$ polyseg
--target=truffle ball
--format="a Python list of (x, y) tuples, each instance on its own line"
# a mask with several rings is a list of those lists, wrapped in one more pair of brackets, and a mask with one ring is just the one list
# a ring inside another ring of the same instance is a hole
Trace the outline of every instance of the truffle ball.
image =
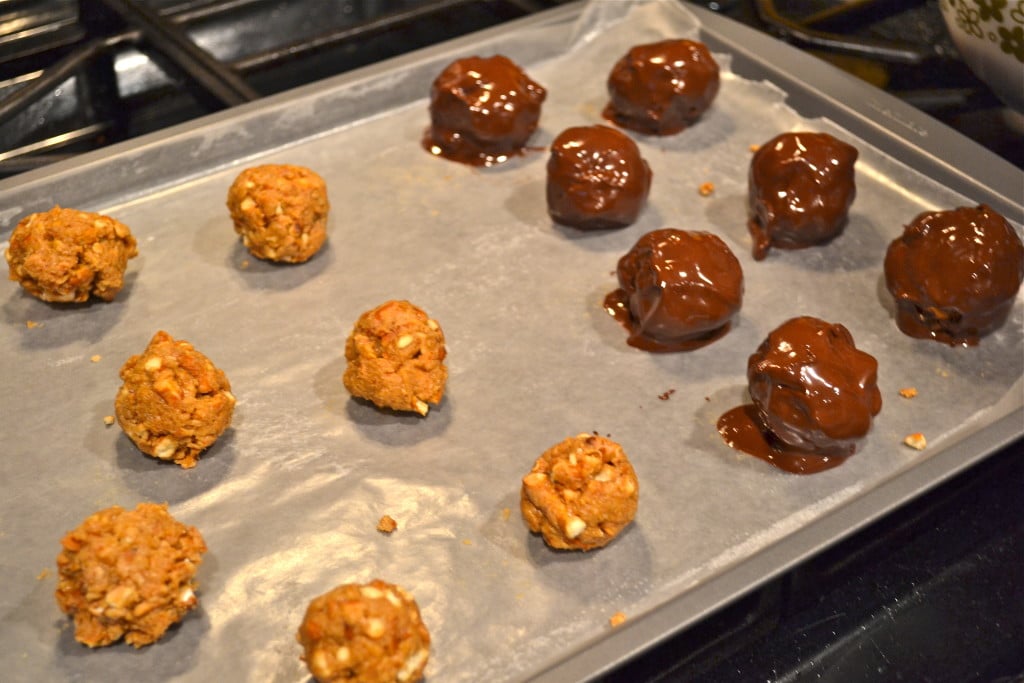
[(932, 339), (949, 344), (976, 345), (979, 339), (1003, 325), (1009, 315), (1024, 277), (1024, 247), (1014, 228), (997, 212), (985, 205), (943, 211), (925, 212), (917, 216), (888, 247), (884, 264), (886, 283), (897, 304), (896, 321), (900, 330), (911, 337)]
[(627, 129), (650, 135), (671, 135), (679, 132), (695, 122), (710, 106), (718, 92), (720, 81), (719, 68), (706, 46), (700, 42), (683, 39), (672, 39), (633, 47), (614, 66), (608, 78), (607, 85), (610, 100), (603, 113), (604, 117)]
[(409, 302), (392, 300), (360, 315), (346, 342), (345, 351), (347, 366), (343, 378), (344, 385), (353, 396), (369, 400), (380, 407), (400, 411), (413, 411), (425, 416), (431, 403), (438, 404), (442, 398), (447, 378), (445, 338), (440, 325), (422, 310)]
[(521, 68), (502, 54), (486, 58), (476, 56), (455, 60), (437, 76), (431, 87), (429, 109), (431, 125), (424, 138), (423, 145), (431, 153), (456, 161), (478, 166), (489, 166), (501, 163), (521, 153), (538, 125), (542, 104), (546, 96), (545, 89), (527, 76)]
[(651, 184), (652, 172), (632, 139), (619, 131), (602, 125), (567, 128), (552, 143), (547, 169), (547, 202), (549, 215), (557, 222), (585, 230), (619, 228), (634, 223), (645, 204)]
[(318, 174), (308, 168), (292, 165), (262, 165), (242, 170), (229, 189), (227, 203), (236, 231), (249, 251), (257, 258), (276, 262), (301, 263), (310, 259), (326, 241), (329, 204), (325, 182)]
[(881, 409), (881, 395), (877, 385), (877, 361), (873, 356), (856, 348), (852, 336), (846, 327), (808, 316), (791, 318), (771, 332), (749, 358), (747, 375), (750, 395), (762, 427), (783, 447), (812, 454), (845, 456), (854, 453), (858, 441), (869, 432), (873, 418)]
[(841, 233), (847, 222), (848, 210), (855, 197), (854, 166), (858, 156), (856, 148), (825, 133), (792, 132), (780, 135), (760, 146), (753, 156), (748, 173), (748, 227), (753, 240), (753, 257), (758, 260), (764, 259), (771, 247), (798, 249), (825, 243)]
[(9, 266), (9, 278), (20, 283), (27, 292), (42, 300), (52, 302), (85, 302), (92, 296), (105, 301), (111, 301), (121, 289), (128, 259), (137, 256), (136, 241), (127, 226), (111, 217), (57, 206), (47, 212), (31, 214), (21, 220), (12, 233), (5, 256)]
[(121, 368), (120, 375), (123, 383), (115, 399), (115, 414), (122, 429), (142, 452), (161, 460), (173, 462), (184, 468), (194, 467), (201, 452), (210, 447), (229, 426), (236, 401), (225, 373), (188, 342), (174, 339), (164, 331), (158, 331), (152, 338), (144, 352), (129, 358)]
[(537, 459), (529, 473), (522, 480), (520, 509), (526, 524), (532, 532), (541, 534), (548, 545), (557, 549), (588, 550), (605, 546), (633, 520), (637, 509), (639, 490), (638, 480), (630, 462), (620, 445), (609, 439), (589, 434), (581, 434), (567, 439), (547, 450)]
[(312, 600), (308, 607), (296, 637), (304, 651), (303, 658), (316, 681), (323, 683), (344, 681), (351, 683), (414, 683), (421, 680), (429, 657), (430, 636), (414, 599), (402, 588), (380, 580), (373, 580), (368, 585), (344, 584)]
[(606, 296), (605, 308), (630, 330), (628, 344), (645, 350), (660, 352), (691, 350), (708, 344), (726, 334), (741, 306), (744, 287), (742, 268), (730, 248), (719, 238), (711, 233), (668, 228), (646, 233), (618, 263), (617, 274), (620, 288)]
[(197, 605), (195, 576), (207, 546), (196, 528), (179, 523), (168, 513), (166, 504), (141, 503), (132, 512), (116, 506), (98, 512), (86, 518), (80, 526), (66, 535), (61, 541), (62, 549), (57, 558), (59, 577), (55, 596), (61, 610), (74, 618), (76, 640), (90, 647), (106, 646), (124, 637), (127, 643), (139, 647), (153, 643)]

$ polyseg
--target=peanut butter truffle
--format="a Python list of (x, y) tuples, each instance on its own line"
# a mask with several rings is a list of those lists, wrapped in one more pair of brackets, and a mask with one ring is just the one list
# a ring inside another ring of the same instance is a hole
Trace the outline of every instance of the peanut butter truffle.
[(414, 683), (421, 680), (429, 657), (430, 636), (414, 599), (401, 587), (376, 579), (367, 584), (344, 584), (314, 599), (309, 605), (297, 634), (297, 639), (305, 651), (302, 657), (314, 679), (320, 683)]
[(137, 648), (158, 641), (170, 627), (198, 605), (195, 576), (207, 548), (198, 530), (174, 520), (164, 504), (142, 503), (131, 511), (115, 506), (98, 512), (86, 518), (80, 526), (66, 535), (61, 541), (62, 549), (57, 558), (59, 577), (55, 596), (60, 609), (74, 618), (76, 640), (90, 647), (106, 646), (122, 639)]
[(510, 157), (522, 154), (526, 144), (537, 128), (546, 91), (542, 86), (531, 79), (519, 66), (503, 55), (488, 57), (475, 56), (456, 60), (447, 66), (437, 77), (431, 86), (429, 111), (431, 124), (423, 140), (423, 147), (432, 154), (475, 166), (490, 166), (507, 161)]
[(694, 123), (710, 106), (718, 92), (720, 81), (719, 68), (706, 46), (700, 42), (684, 39), (671, 39), (653, 43), (634, 46), (614, 66), (608, 77), (607, 86), (610, 100), (603, 113), (604, 117), (625, 128), (645, 134), (663, 136), (678, 133)]
[(800, 316), (786, 321), (770, 333), (748, 360), (747, 376), (752, 403), (732, 409), (719, 419), (718, 431), (730, 445), (791, 472), (809, 474), (837, 466), (855, 452), (858, 442), (869, 432), (874, 417), (881, 410), (882, 400), (877, 383), (878, 363), (874, 357), (856, 347), (852, 335), (846, 327), (809, 316)]
[(174, 462), (184, 468), (194, 468), (201, 452), (213, 445), (230, 424), (236, 401), (225, 373), (188, 342), (174, 339), (165, 332), (159, 331), (153, 337), (143, 353), (129, 358), (120, 371), (123, 384), (115, 398), (115, 414), (122, 429), (142, 452), (164, 461)]
[(110, 302), (122, 288), (128, 259), (137, 256), (136, 241), (127, 226), (111, 217), (57, 206), (46, 212), (28, 215), (19, 222), (12, 233), (5, 255), (9, 268), (9, 278), (20, 283), (27, 292), (42, 300), (50, 302), (86, 302), (91, 296)]
[(605, 546), (633, 520), (638, 506), (639, 485), (635, 472), (621, 446), (610, 439), (590, 434), (582, 434), (565, 440), (544, 452), (536, 461), (531, 470), (522, 480), (520, 509), (525, 522), (532, 532), (541, 534), (548, 545), (555, 549), (589, 550)]
[(741, 306), (744, 289), (743, 271), (738, 260), (725, 242), (712, 233), (665, 228), (644, 234), (618, 263), (617, 274), (620, 287), (605, 297), (605, 309), (630, 331), (627, 344), (651, 352), (687, 351), (702, 347), (718, 339), (728, 331)]
[(856, 196), (854, 168), (859, 153), (856, 148), (825, 133), (793, 132), (780, 135), (760, 146), (751, 159), (748, 177), (748, 226), (753, 242), (752, 254), (756, 260), (764, 260), (770, 248), (799, 249), (826, 243), (840, 234), (846, 225), (849, 209)]
[(558, 135), (552, 144), (547, 169), (546, 196), (549, 214), (556, 222), (585, 230), (613, 229), (628, 226), (634, 222), (645, 205), (651, 185), (652, 173), (635, 142), (628, 135), (607, 126), (595, 125), (568, 128)]
[(439, 404), (442, 398), (447, 378), (445, 338), (441, 326), (421, 309), (407, 301), (392, 300), (362, 314), (346, 341), (345, 354), (348, 363), (342, 381), (352, 395), (372, 402), (380, 407), (400, 411), (412, 411), (426, 416), (430, 404)]
[(900, 330), (911, 337), (936, 340), (951, 345), (976, 345), (980, 338), (1000, 328), (1009, 316), (1024, 277), (1024, 246), (1014, 228), (996, 211), (985, 205), (974, 207), (960, 207), (952, 210), (925, 212), (918, 215), (888, 247), (884, 265), (887, 288), (897, 303), (896, 321)]
[(318, 174), (307, 168), (294, 165), (263, 165), (243, 170), (229, 189), (227, 203), (236, 231), (249, 251), (258, 258), (275, 262), (300, 263), (307, 261), (320, 249), (326, 240), (329, 205), (325, 182)]

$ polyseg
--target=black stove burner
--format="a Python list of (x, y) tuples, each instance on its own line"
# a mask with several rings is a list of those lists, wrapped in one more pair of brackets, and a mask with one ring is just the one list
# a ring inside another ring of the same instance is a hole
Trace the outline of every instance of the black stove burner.
[(15, 4), (7, 14), (0, 3), (0, 151), (0, 177), (35, 168), (70, 155), (156, 130), (215, 111), (562, 4), (565, 0), (175, 0), (49, 0)]

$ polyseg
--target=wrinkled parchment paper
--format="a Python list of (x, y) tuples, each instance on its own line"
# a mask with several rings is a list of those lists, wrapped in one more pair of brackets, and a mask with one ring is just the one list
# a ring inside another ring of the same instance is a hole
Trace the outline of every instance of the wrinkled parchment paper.
[[(193, 180), (94, 207), (129, 224), (140, 242), (122, 293), (110, 304), (51, 307), (8, 283), (0, 293), (4, 388), (0, 556), (7, 587), (0, 596), (3, 679), (18, 681), (303, 681), (309, 679), (293, 637), (309, 599), (340, 583), (380, 578), (402, 585), (416, 597), (433, 638), (428, 681), (519, 681), (611, 631), (608, 618), (620, 610), (632, 620), (739, 563), (758, 563), (757, 553), (979, 429), (1020, 404), (1022, 364), (1021, 305), (1004, 329), (970, 350), (910, 339), (897, 331), (880, 269), (886, 245), (920, 211), (971, 203), (822, 119), (801, 119), (772, 83), (746, 81), (729, 72), (729, 54), (715, 54), (724, 70), (720, 95), (698, 124), (673, 138), (637, 138), (655, 176), (648, 206), (636, 224), (620, 231), (586, 234), (551, 224), (544, 205), (545, 153), (541, 148), (500, 168), (479, 170), (432, 157), (421, 149), (430, 79), (412, 82), (399, 71), (390, 87), (409, 90), (408, 104), (384, 111), (360, 111), (361, 89), (330, 88), (330, 103), (357, 111), (352, 123), (306, 138), (301, 125), (321, 113), (306, 97), (281, 122), (297, 129), (292, 144), (223, 168), (197, 168)], [(766, 333), (787, 318), (803, 313), (846, 324), (860, 347), (878, 357), (884, 406), (860, 452), (838, 469), (807, 477), (789, 475), (726, 447), (714, 428), (721, 413), (745, 400), (745, 361)], [(167, 501), (176, 518), (199, 527), (210, 549), (200, 570), (200, 607), (157, 644), (138, 651), (122, 644), (93, 651), (79, 645), (53, 597), (59, 539), (89, 514), (110, 505), (133, 507), (140, 501)], [(655, 355), (626, 346), (626, 333), (601, 309), (618, 259), (644, 232), (664, 227), (710, 230), (730, 244), (745, 269), (746, 293), (740, 320), (726, 337), (696, 352)], [(227, 372), (238, 400), (233, 426), (191, 471), (145, 458), (105, 416), (112, 414), (120, 365), (160, 329), (191, 342)], [(746, 171), (752, 146), (793, 128), (827, 131), (858, 146), (858, 194), (846, 232), (830, 245), (752, 260), (745, 224)], [(633, 44), (696, 35), (696, 19), (676, 3), (595, 3), (576, 22), (510, 33), (477, 51), (508, 53), (549, 91), (534, 146), (543, 148), (566, 126), (600, 122), (605, 78), (613, 63)], [(519, 482), (539, 453), (567, 436), (591, 430), (610, 435), (626, 448), (641, 481), (640, 508), (634, 524), (608, 547), (588, 554), (553, 552), (526, 530), (518, 512)], [(344, 341), (359, 313), (391, 298), (408, 298), (439, 320), (448, 338), (450, 377), (446, 398), (425, 418), (385, 413), (349, 398), (341, 383)], [(241, 168), (259, 162), (297, 163), (315, 169), (327, 180), (332, 208), (327, 247), (307, 265), (273, 266), (249, 257), (232, 230), (224, 203), (228, 186)], [(924, 432), (930, 447), (921, 453), (900, 444), (908, 432)], [(384, 513), (399, 522), (391, 537), (374, 530)], [(114, 172), (116, 156), (81, 173)], [(897, 396), (908, 385), (919, 390), (913, 401)], [(697, 193), (706, 181), (716, 186), (708, 198)], [(234, 135), (259, 135), (241, 125)]]

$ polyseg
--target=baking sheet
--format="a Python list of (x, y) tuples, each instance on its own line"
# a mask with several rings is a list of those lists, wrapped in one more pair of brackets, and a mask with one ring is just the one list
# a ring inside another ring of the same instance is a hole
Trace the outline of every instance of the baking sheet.
[[(813, 111), (814, 100), (794, 110), (785, 83), (750, 80), (730, 71), (730, 53), (715, 52), (725, 74), (716, 104), (697, 125), (675, 137), (637, 139), (655, 174), (649, 205), (636, 224), (620, 231), (586, 234), (553, 225), (545, 213), (543, 150), (493, 170), (474, 169), (431, 157), (420, 149), (430, 79), (453, 57), (501, 52), (521, 63), (549, 92), (535, 144), (543, 148), (566, 126), (600, 122), (606, 72), (631, 45), (672, 36), (702, 36), (699, 18), (720, 22), (671, 2), (595, 2), (389, 62), (382, 67), (220, 115), (82, 161), (0, 184), (5, 237), (21, 215), (57, 203), (110, 213), (133, 228), (141, 255), (129, 263), (127, 286), (113, 303), (58, 307), (32, 299), (11, 282), (0, 294), (4, 384), (0, 560), (9, 585), (0, 598), (1, 665), (8, 680), (308, 680), (293, 636), (308, 600), (339, 583), (380, 578), (405, 586), (418, 601), (434, 641), (426, 678), (435, 681), (573, 680), (589, 677), (800, 558), (823, 539), (848, 532), (915, 490), (936, 482), (1021, 433), (1022, 307), (1019, 300), (1007, 325), (975, 349), (953, 348), (905, 337), (896, 329), (880, 272), (885, 246), (920, 211), (1006, 197), (956, 191)], [(847, 324), (859, 347), (877, 356), (884, 406), (860, 452), (841, 467), (810, 477), (791, 476), (724, 446), (714, 427), (719, 414), (745, 400), (745, 360), (771, 327), (798, 313)], [(101, 507), (167, 500), (175, 517), (200, 528), (210, 549), (200, 570), (200, 608), (157, 644), (138, 651), (122, 644), (91, 652), (78, 644), (53, 598), (59, 538)], [(744, 268), (747, 292), (739, 321), (725, 338), (694, 352), (653, 356), (625, 345), (625, 332), (601, 309), (618, 259), (644, 232), (667, 226), (715, 231), (732, 247)], [(160, 328), (190, 341), (228, 373), (238, 403), (232, 428), (187, 472), (141, 455), (116, 426), (104, 426), (119, 384), (118, 368)], [(858, 146), (858, 196), (844, 235), (825, 247), (751, 259), (744, 212), (748, 149), (787, 129), (825, 130)], [(518, 514), (518, 482), (540, 452), (569, 435), (596, 430), (622, 443), (639, 474), (641, 494), (637, 520), (611, 546), (586, 554), (553, 552), (527, 532)], [(425, 418), (387, 414), (349, 398), (341, 383), (344, 339), (359, 313), (393, 297), (413, 300), (442, 324), (448, 341), (450, 378), (445, 401)], [(332, 206), (327, 247), (307, 265), (278, 267), (251, 258), (236, 240), (224, 204), (227, 188), (242, 167), (266, 161), (307, 165), (326, 178)], [(930, 442), (922, 453), (901, 446), (904, 435), (920, 430)], [(394, 516), (400, 528), (388, 538), (374, 530), (382, 514)], [(607, 619), (619, 610), (629, 621), (613, 631)], [(896, 395), (906, 385), (919, 389), (914, 401)], [(704, 181), (716, 184), (710, 198), (696, 192)]]

